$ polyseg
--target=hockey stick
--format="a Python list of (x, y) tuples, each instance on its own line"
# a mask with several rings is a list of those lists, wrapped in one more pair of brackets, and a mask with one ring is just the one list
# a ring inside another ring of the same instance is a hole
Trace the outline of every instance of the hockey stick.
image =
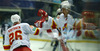
[(45, 46), (38, 48), (40, 49), (44, 49), (48, 42), (48, 41), (43, 45)]
[[(69, 51), (68, 47), (66, 46), (65, 48), (65, 45), (61, 39), (60, 43), (62, 44), (60, 44), (62, 48), (63, 51)], [(61, 33), (61, 32), (57, 27), (58, 32)]]

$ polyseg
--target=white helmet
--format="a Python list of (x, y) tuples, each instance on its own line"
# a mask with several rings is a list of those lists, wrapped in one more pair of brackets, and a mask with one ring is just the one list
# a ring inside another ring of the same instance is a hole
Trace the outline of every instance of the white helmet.
[(61, 9), (59, 7), (57, 10), (57, 14), (61, 12)]
[(11, 19), (12, 23), (17, 22), (19, 22), (21, 18), (20, 17), (18, 14), (15, 14), (11, 16)]
[(71, 8), (71, 4), (67, 1), (63, 1), (61, 4), (61, 7), (64, 8), (68, 9)]

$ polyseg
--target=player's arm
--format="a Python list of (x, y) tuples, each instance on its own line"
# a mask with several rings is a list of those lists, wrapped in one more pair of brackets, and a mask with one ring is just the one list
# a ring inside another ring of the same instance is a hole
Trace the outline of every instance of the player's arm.
[(82, 21), (82, 19), (78, 20), (76, 19), (73, 25), (73, 29), (76, 30), (80, 30), (84, 27), (81, 26), (83, 26)]
[(39, 35), (42, 31), (42, 28), (35, 28), (37, 27), (30, 28), (30, 25), (28, 24), (23, 26), (25, 27), (24, 28), (27, 33), (35, 35)]
[(34, 33), (32, 34), (34, 35), (38, 35), (42, 33), (43, 29), (42, 28), (38, 28), (34, 27), (32, 30), (36, 32)]
[(53, 18), (49, 16), (48, 19), (49, 20), (45, 22), (47, 23), (43, 23), (43, 28), (46, 29), (44, 28), (48, 29), (46, 28), (51, 29), (57, 29), (58, 25), (56, 19)]
[[(57, 24), (56, 20), (53, 19), (55, 18), (53, 18), (49, 16), (48, 16), (47, 12), (43, 11), (45, 10), (39, 9), (38, 14), (37, 15), (41, 17), (43, 18), (41, 19), (45, 19), (45, 23), (42, 23), (42, 28), (47, 29), (56, 29), (57, 28)], [(40, 24), (39, 23), (39, 25), (40, 25)]]
[(3, 47), (5, 51), (10, 51), (10, 49), (9, 38), (8, 34), (5, 34), (5, 39)]
[[(44, 19), (39, 20), (34, 23), (35, 27), (37, 27), (45, 29), (56, 29), (57, 28), (57, 24), (54, 19), (55, 18), (53, 18), (49, 16), (48, 18), (49, 19), (45, 21)], [(44, 20), (44, 21), (43, 22), (43, 20)]]

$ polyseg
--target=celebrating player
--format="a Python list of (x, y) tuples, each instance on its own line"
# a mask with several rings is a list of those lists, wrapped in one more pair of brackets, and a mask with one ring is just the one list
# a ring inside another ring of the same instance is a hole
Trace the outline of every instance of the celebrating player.
[(11, 16), (11, 20), (13, 24), (13, 26), (8, 29), (5, 35), (4, 49), (4, 50), (11, 51), (32, 51), (30, 48), (30, 44), (28, 35), (30, 34), (39, 35), (37, 34), (41, 33), (42, 30), (40, 28), (36, 28), (35, 32), (34, 30), (33, 32), (32, 28), (29, 27), (31, 26), (27, 23), (21, 23), (21, 19), (19, 15), (16, 14)]
[[(62, 8), (61, 8), (62, 13), (60, 14), (59, 18), (57, 18), (54, 20), (55, 19), (49, 16), (45, 18), (47, 20), (46, 23), (44, 23), (42, 24), (43, 27), (42, 28), (44, 28), (44, 29), (57, 29), (59, 31), (59, 33), (61, 33), (61, 39), (63, 39), (63, 41), (61, 41), (63, 43), (66, 42), (66, 39), (65, 38), (67, 37), (65, 36), (67, 34), (67, 30), (70, 30), (73, 27), (73, 24), (74, 24), (74, 20), (73, 20), (73, 17), (69, 13), (70, 12), (71, 4), (68, 1), (65, 1), (61, 3), (61, 6)], [(41, 9), (38, 11), (38, 16), (42, 16), (43, 19), (43, 16), (46, 16), (46, 13), (42, 10)], [(66, 48), (62, 49), (65, 50)], [(63, 42), (63, 41), (65, 41)], [(63, 46), (64, 47), (64, 46)], [(67, 50), (68, 50), (68, 49)]]

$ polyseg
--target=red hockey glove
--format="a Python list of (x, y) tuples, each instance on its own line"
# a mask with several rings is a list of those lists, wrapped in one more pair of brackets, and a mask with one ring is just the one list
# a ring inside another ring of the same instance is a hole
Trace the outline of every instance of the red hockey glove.
[(37, 15), (43, 17), (41, 18), (45, 18), (49, 16), (48, 15), (47, 12), (43, 11), (45, 10), (39, 9)]

